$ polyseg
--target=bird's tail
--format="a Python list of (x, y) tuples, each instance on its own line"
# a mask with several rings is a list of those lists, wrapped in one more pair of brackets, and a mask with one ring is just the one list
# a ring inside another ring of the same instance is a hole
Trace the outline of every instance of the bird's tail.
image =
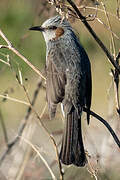
[(75, 108), (72, 108), (71, 112), (67, 115), (65, 127), (63, 136), (61, 150), (60, 155), (60, 159), (62, 163), (67, 165), (72, 164), (76, 165), (77, 166), (84, 166), (87, 162), (87, 161), (84, 149), (82, 137), (81, 128), (81, 120), (80, 115), (78, 118), (77, 110), (76, 112)]

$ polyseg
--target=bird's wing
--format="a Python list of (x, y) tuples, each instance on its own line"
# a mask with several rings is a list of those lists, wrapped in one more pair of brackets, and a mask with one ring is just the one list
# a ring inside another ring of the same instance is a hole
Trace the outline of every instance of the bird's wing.
[[(57, 104), (63, 100), (65, 92), (65, 87), (66, 81), (65, 72), (61, 69), (60, 71), (61, 64), (59, 64), (61, 59), (61, 57), (60, 53), (57, 53), (57, 56), (52, 54), (52, 49), (48, 54), (47, 58), (46, 69), (47, 78), (46, 83), (46, 92), (48, 104), (50, 116), (50, 118), (54, 118), (56, 110)], [(57, 62), (57, 64), (54, 63)]]
[(79, 42), (78, 38), (72, 34), (73, 40), (72, 38), (73, 43), (72, 41), (73, 45), (75, 41), (75, 45), (74, 46), (76, 50), (76, 54), (77, 52), (80, 56), (80, 58), (79, 58), (81, 62), (81, 70), (83, 75), (84, 73), (85, 79), (84, 83), (85, 87), (84, 86), (85, 93), (85, 105), (88, 110), (87, 115), (87, 120), (89, 125), (89, 118), (90, 114), (89, 111), (91, 106), (92, 92), (92, 82), (91, 71), (91, 67), (90, 62), (88, 56), (86, 52)]

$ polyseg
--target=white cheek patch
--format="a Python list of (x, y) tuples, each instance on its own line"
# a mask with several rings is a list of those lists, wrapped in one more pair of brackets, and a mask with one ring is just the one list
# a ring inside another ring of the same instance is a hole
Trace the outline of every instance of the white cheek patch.
[(50, 30), (52, 31), (48, 30), (45, 30), (47, 31), (43, 32), (43, 35), (46, 43), (48, 43), (48, 42), (56, 37), (55, 31)]

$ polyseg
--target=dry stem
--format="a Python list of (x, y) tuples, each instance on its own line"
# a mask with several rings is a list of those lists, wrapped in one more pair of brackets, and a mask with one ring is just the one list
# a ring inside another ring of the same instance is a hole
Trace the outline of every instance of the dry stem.
[(28, 59), (21, 54), (18, 52), (20, 51), (18, 51), (13, 47), (11, 43), (4, 34), (0, 28), (0, 36), (4, 39), (7, 44), (8, 45), (0, 45), (0, 48), (6, 48), (10, 50), (19, 57), (27, 64), (39, 75), (42, 79), (46, 80), (46, 79), (36, 67), (31, 63), (30, 62)]

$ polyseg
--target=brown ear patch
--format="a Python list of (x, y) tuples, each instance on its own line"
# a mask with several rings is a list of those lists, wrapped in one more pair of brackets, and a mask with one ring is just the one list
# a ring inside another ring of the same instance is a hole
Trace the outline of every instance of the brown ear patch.
[(56, 38), (57, 38), (64, 34), (64, 29), (60, 27), (58, 27), (55, 32), (56, 36)]

